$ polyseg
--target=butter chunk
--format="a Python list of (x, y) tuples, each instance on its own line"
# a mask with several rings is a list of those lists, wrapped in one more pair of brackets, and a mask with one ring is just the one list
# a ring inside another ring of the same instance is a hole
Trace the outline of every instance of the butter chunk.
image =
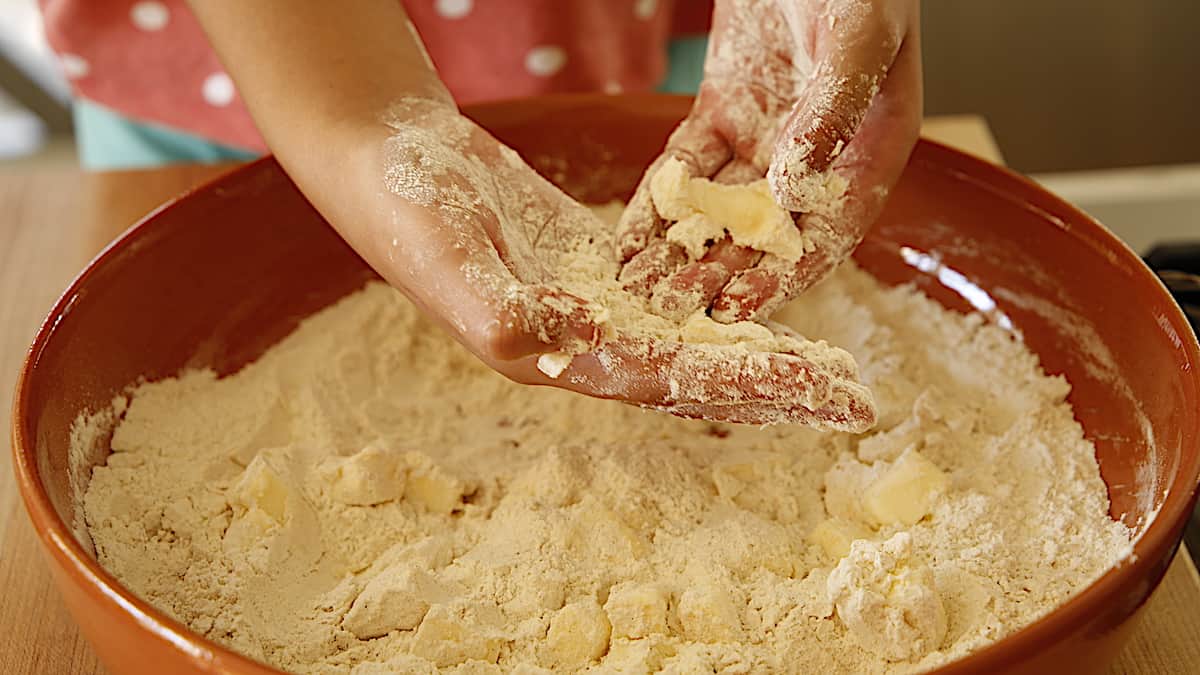
[(700, 177), (691, 177), (684, 163), (674, 158), (665, 162), (650, 179), (651, 198), (657, 212), (663, 219), (675, 223), (667, 229), (667, 240), (681, 244), (692, 258), (701, 257), (708, 241), (722, 239), (726, 231), (735, 243), (769, 253), (791, 261), (799, 259), (812, 247), (796, 225), (791, 214), (777, 204), (765, 179), (742, 185), (725, 185)]
[(691, 258), (697, 259), (703, 256), (709, 243), (722, 239), (725, 235), (725, 227), (702, 213), (695, 213), (678, 221), (668, 229), (666, 236), (667, 240), (682, 246)]
[(420, 569), (401, 565), (385, 570), (371, 580), (354, 601), (342, 622), (343, 626), (361, 640), (384, 636), (393, 630), (412, 630), (419, 625), (433, 603), (444, 602), (449, 599), (449, 592), (426, 572)]
[(684, 633), (689, 639), (706, 643), (733, 642), (740, 639), (743, 631), (736, 607), (728, 591), (715, 583), (701, 582), (683, 591), (678, 604), (678, 617)]
[(334, 500), (344, 504), (362, 506), (379, 504), (400, 499), (404, 494), (406, 479), (397, 454), (374, 445), (369, 445), (353, 455), (331, 459), (325, 466), (330, 486), (330, 493)]
[(569, 366), (573, 359), (573, 355), (565, 352), (554, 352), (540, 355), (537, 361), (537, 368), (544, 374), (553, 379), (557, 379), (565, 370)]
[(278, 470), (269, 464), (265, 458), (260, 455), (252, 460), (240, 479), (231, 489), (232, 497), (231, 502), (243, 507), (248, 511), (259, 510), (277, 523), (282, 523), (287, 515), (287, 505), (290, 489)]
[(690, 316), (680, 329), (681, 340), (686, 343), (732, 345), (742, 343), (774, 343), (777, 337), (767, 326), (749, 321), (744, 321), (726, 324), (715, 321), (701, 310)]
[(502, 642), (495, 634), (501, 618), (498, 609), (455, 603), (450, 605), (436, 604), (429, 608), (416, 632), (411, 649), (414, 654), (434, 663), (437, 667), (444, 668), (473, 660), (495, 663), (499, 656)]
[(653, 204), (658, 214), (664, 218), (673, 221), (683, 220), (697, 212), (691, 205), (689, 189), (691, 177), (685, 164), (678, 159), (670, 158), (651, 176), (650, 191)]
[(809, 540), (824, 550), (826, 554), (833, 558), (844, 558), (849, 552), (853, 541), (860, 539), (868, 539), (873, 534), (870, 530), (858, 523), (841, 519), (828, 519), (817, 525), (809, 535)]
[(863, 506), (868, 515), (880, 524), (896, 524), (913, 525), (930, 513), (939, 495), (947, 489), (949, 480), (943, 471), (915, 450), (908, 450), (898, 458), (891, 467), (865, 489), (863, 496)]
[(448, 515), (462, 504), (462, 498), (466, 491), (466, 486), (464, 482), (430, 461), (428, 457), (420, 453), (409, 453), (408, 458), (411, 468), (409, 473), (405, 490), (405, 500), (420, 506), (433, 513)]
[(626, 582), (613, 587), (604, 608), (612, 628), (613, 638), (642, 638), (655, 634), (667, 634), (667, 621), (668, 599), (666, 594), (661, 588), (651, 585)]
[(554, 667), (576, 669), (584, 667), (603, 656), (608, 648), (611, 631), (611, 626), (605, 613), (593, 598), (567, 604), (555, 614), (550, 622), (546, 640), (549, 659)]

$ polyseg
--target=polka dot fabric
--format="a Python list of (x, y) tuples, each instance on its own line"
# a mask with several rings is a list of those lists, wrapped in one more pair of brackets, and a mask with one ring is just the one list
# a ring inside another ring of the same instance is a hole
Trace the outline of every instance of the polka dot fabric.
[[(666, 43), (673, 34), (703, 32), (711, 11), (711, 0), (404, 0), (404, 4), (442, 78), (460, 103), (560, 92), (599, 92), (646, 91), (658, 85), (666, 69)], [(183, 0), (40, 0), (50, 43), (78, 94), (134, 119), (158, 123), (225, 144), (260, 150), (265, 147), (234, 85), (211, 50), (201, 28)]]

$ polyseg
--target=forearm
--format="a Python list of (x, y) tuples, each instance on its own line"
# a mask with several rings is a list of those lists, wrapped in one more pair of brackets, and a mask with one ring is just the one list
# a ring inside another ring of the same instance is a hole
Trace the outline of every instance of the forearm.
[(391, 222), (393, 204), (381, 194), (382, 165), (378, 155), (391, 131), (387, 126), (388, 112), (401, 98), (412, 97), (438, 99), (453, 107), (452, 99), (435, 72), (400, 2), (393, 0), (355, 0), (351, 3), (284, 0), (189, 0), (192, 7), (238, 88), (270, 149), (307, 197), (357, 250), (375, 264), (379, 264), (379, 241), (386, 239), (372, 224)]
[(314, 146), (327, 146), (340, 135), (381, 124), (388, 108), (404, 96), (451, 99), (433, 68), (401, 4), (395, 0), (356, 0), (352, 3), (314, 2), (287, 0), (189, 0), (192, 7), (246, 103), (269, 147), (292, 173), (307, 174), (305, 167), (321, 155)]

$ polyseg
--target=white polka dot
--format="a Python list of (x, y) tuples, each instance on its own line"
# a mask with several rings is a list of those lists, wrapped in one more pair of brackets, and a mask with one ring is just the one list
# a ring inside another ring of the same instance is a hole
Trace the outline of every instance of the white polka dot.
[(637, 18), (645, 20), (651, 18), (654, 14), (657, 8), (657, 0), (636, 0), (634, 7), (634, 13)]
[(474, 0), (437, 0), (435, 3), (435, 10), (441, 17), (449, 19), (460, 19), (470, 13), (473, 8)]
[(139, 29), (152, 32), (161, 30), (166, 26), (169, 20), (169, 12), (166, 6), (160, 2), (144, 1), (133, 5), (130, 11), (130, 17), (133, 24)]
[(69, 79), (79, 79), (88, 75), (90, 71), (90, 64), (83, 58), (75, 54), (69, 53), (64, 53), (60, 55), (60, 62), (63, 73)]
[(561, 47), (553, 46), (538, 46), (529, 51), (525, 59), (525, 67), (531, 73), (538, 76), (548, 77), (553, 75), (562, 69), (568, 59), (566, 53)]
[(604, 85), (603, 92), (609, 95), (615, 95), (623, 92), (623, 87), (619, 81), (611, 80)]
[(233, 101), (235, 94), (234, 84), (227, 74), (218, 72), (210, 75), (203, 81), (202, 94), (205, 101), (214, 106), (222, 107), (228, 105)]

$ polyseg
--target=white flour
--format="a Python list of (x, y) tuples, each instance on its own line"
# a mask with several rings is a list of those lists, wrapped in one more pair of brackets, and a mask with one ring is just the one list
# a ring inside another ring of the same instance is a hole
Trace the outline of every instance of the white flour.
[[(225, 379), (196, 371), (136, 388), (116, 430), (106, 465), (95, 469), (85, 500), (85, 519), (102, 564), (133, 591), (199, 633), (264, 662), (301, 673), (543, 672), (540, 668), (605, 672), (709, 672), (888, 673), (932, 668), (1005, 636), (1059, 605), (1129, 552), (1130, 532), (1107, 517), (1108, 501), (1093, 453), (1064, 399), (1069, 385), (1042, 373), (1034, 356), (1006, 333), (975, 317), (949, 313), (910, 288), (885, 288), (849, 264), (786, 309), (780, 319), (807, 336), (844, 346), (856, 357), (878, 404), (879, 426), (869, 434), (824, 433), (793, 425), (760, 429), (689, 421), (558, 390), (517, 386), (478, 363), (388, 287), (376, 283), (320, 313), (246, 369)], [(900, 505), (878, 487), (910, 464), (933, 478)], [(87, 454), (87, 420), (80, 420), (79, 455)]]

